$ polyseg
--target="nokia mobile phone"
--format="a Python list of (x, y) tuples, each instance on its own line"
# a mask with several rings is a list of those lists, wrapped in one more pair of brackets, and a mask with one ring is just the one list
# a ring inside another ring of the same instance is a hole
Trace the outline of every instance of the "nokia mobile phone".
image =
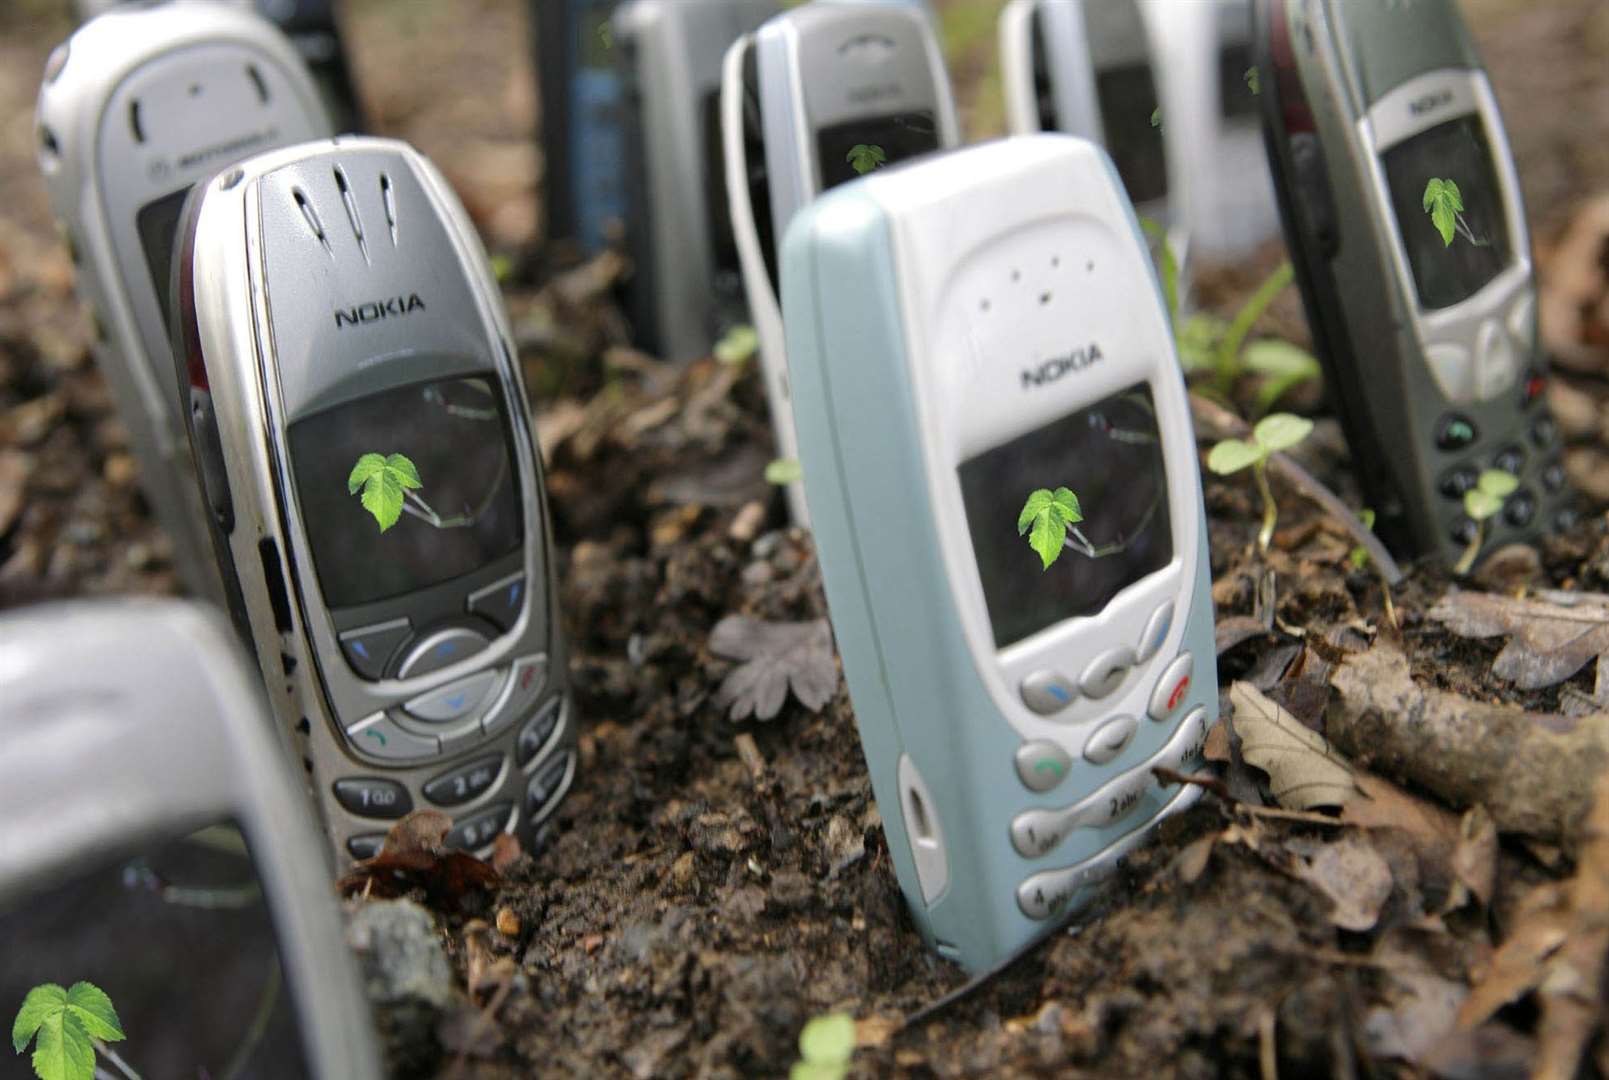
[[(1078, 137), (1041, 133), (952, 152), (827, 193), (797, 215), (783, 247), (783, 308), (803, 472), (829, 608), (893, 862), (918, 927), (936, 949), (974, 971), (991, 967), (1075, 910), (1161, 816), (1190, 804), (1199, 789), (1160, 787), (1153, 766), (1195, 771), (1218, 706), (1206, 537), (1195, 440), (1168, 317), (1131, 207), (1104, 150)], [(1054, 540), (1023, 519), (1070, 495), (1078, 502), (1049, 566), (1029, 539)]]
[(740, 268), (728, 210), (719, 116), (722, 58), (731, 41), (756, 28), (779, 9), (779, 0), (626, 0), (613, 17), (613, 38), (626, 83), (628, 210), (627, 243), (634, 267), (625, 298), (639, 345), (664, 359), (681, 362), (705, 356), (726, 329), (745, 320)]
[(436, 807), (454, 815), (450, 844), (477, 852), (506, 830), (535, 850), (576, 769), (575, 726), (558, 617), (550, 524), (532, 424), (506, 318), (489, 264), (463, 208), (435, 167), (404, 143), (358, 137), (312, 143), (251, 159), (197, 189), (181, 221), (175, 283), (175, 354), (198, 468), (232, 609), (253, 651), (280, 719), (298, 731), (327, 826), (343, 855), (361, 859), (376, 852), (388, 822), (417, 807)]
[(89, 981), (109, 995), (128, 1036), (118, 1053), (147, 1076), (222, 1075), (241, 1046), (256, 1046), (233, 1075), (370, 1079), (381, 1075), (373, 1024), (342, 926), (325, 847), (290, 759), (273, 739), (260, 684), (242, 659), (225, 622), (203, 605), (166, 599), (62, 603), (7, 614), (0, 627), (0, 735), (8, 749), (0, 760), (0, 939), (7, 952), (0, 970), (0, 1001), (15, 1009), (34, 986)]
[(616, 62), (610, 20), (619, 0), (532, 0), (532, 20), (536, 35), (535, 51), (542, 106), (542, 143), (544, 155), (545, 236), (552, 240), (574, 243), (582, 254), (596, 254), (624, 233), (627, 209), (624, 80)]
[(280, 32), (255, 14), (208, 0), (176, 0), (158, 6), (115, 10), (84, 25), (50, 56), (38, 102), (39, 160), (53, 208), (73, 256), (80, 294), (94, 311), (97, 331), (96, 355), (140, 467), (142, 487), (174, 546), (174, 565), (191, 591), (217, 600), (222, 596), (189, 454), (184, 418), (176, 410), (165, 316), (174, 224), (187, 192), (194, 183), (241, 156), (332, 132), (304, 63)]
[[(825, 190), (869, 171), (959, 144), (959, 128), (950, 84), (930, 15), (922, 5), (818, 0), (770, 19), (758, 32), (738, 39), (727, 52), (723, 69), (722, 122), (726, 164), (726, 193), (750, 316), (759, 338), (760, 361), (780, 457), (797, 457), (778, 285), (778, 243), (796, 212)], [(800, 484), (788, 486), (789, 509), (797, 524), (809, 524)]]
[[(245, 10), (254, 10), (281, 29), (301, 55), (317, 85), (336, 132), (354, 132), (362, 129), (362, 113), (348, 63), (336, 10), (336, 0), (213, 0)], [(129, 7), (150, 0), (72, 0), (74, 15), (81, 23), (120, 7)]]
[(1568, 526), (1574, 519), (1555, 425), (1544, 403), (1531, 249), (1517, 176), (1495, 97), (1455, 2), (1444, 0), (1391, 5), (1280, 1), (1258, 3), (1262, 108), (1271, 163), (1288, 243), (1315, 345), (1350, 445), (1365, 499), (1375, 508), (1382, 538), (1398, 552), (1437, 556), (1450, 563), (1473, 541), (1478, 526), (1463, 513), (1462, 498), (1488, 467), (1513, 473), (1521, 485), (1486, 529), (1490, 548)]

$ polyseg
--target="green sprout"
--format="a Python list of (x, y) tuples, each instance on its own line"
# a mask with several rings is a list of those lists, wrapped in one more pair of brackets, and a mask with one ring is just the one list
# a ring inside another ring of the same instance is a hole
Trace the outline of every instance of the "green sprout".
[(1176, 337), (1181, 363), (1186, 372), (1211, 371), (1210, 390), (1219, 400), (1228, 400), (1237, 380), (1249, 370), (1266, 376), (1258, 401), (1265, 410), (1296, 386), (1321, 376), (1318, 361), (1295, 345), (1278, 341), (1246, 343), (1251, 330), (1275, 300), (1293, 282), (1294, 270), (1288, 261), (1276, 268), (1258, 287), (1229, 322), (1208, 313), (1196, 313), (1177, 326)]
[(104, 1044), (126, 1039), (118, 1017), (108, 996), (91, 982), (79, 981), (67, 990), (54, 983), (41, 984), (28, 991), (13, 1025), (12, 1036), (14, 1051), (20, 1055), (32, 1040), (35, 1048), (32, 1057), (33, 1072), (42, 1080), (92, 1080), (96, 1073), (96, 1053), (97, 1047), (122, 1068), (126, 1076), (135, 1076)]
[(714, 346), (713, 355), (716, 360), (724, 364), (741, 364), (750, 359), (758, 349), (759, 341), (758, 334), (752, 326), (745, 324), (737, 324), (728, 329)]
[(1256, 394), (1257, 414), (1266, 414), (1285, 394), (1306, 383), (1320, 379), (1322, 372), (1319, 362), (1311, 353), (1284, 340), (1271, 338), (1254, 341), (1244, 347), (1241, 354), (1245, 368), (1263, 377)]
[(362, 490), (361, 498), (362, 506), (374, 516), (382, 533), (396, 524), (402, 513), (407, 493), (422, 486), (417, 468), (409, 458), (399, 453), (383, 456), (377, 453), (365, 453), (355, 464), (348, 478), (348, 494), (355, 494)]
[(1064, 547), (1069, 527), (1084, 520), (1077, 495), (1065, 486), (1053, 491), (1044, 488), (1032, 491), (1018, 517), (1017, 528), (1019, 535), (1027, 533), (1030, 546), (1038, 553), (1042, 561), (1042, 571), (1047, 570), (1059, 557)]
[[(1400, 630), (1400, 624), (1395, 610), (1390, 581), (1382, 568), (1376, 563), (1373, 567), (1374, 573), (1379, 580), (1382, 592), (1384, 612), (1390, 624)], [(1367, 548), (1360, 544), (1349, 550), (1347, 559), (1352, 568), (1360, 571), (1369, 566), (1371, 561)], [(1372, 533), (1376, 520), (1376, 512), (1371, 508), (1365, 507), (1359, 511), (1358, 517), (1363, 527)]]
[(1251, 93), (1255, 96), (1260, 94), (1260, 74), (1257, 66), (1253, 66), (1246, 69), (1243, 75), (1244, 81)]
[(768, 463), (764, 472), (764, 477), (767, 483), (779, 486), (784, 486), (798, 482), (802, 479), (802, 467), (798, 460), (793, 458), (779, 458)]
[(1475, 247), (1487, 246), (1487, 242), (1476, 238), (1463, 214), (1465, 208), (1458, 185), (1453, 180), (1432, 177), (1427, 183), (1421, 204), (1444, 241), (1444, 246), (1450, 246), (1455, 235), (1462, 235)]
[(1150, 117), (1150, 126), (1154, 128), (1160, 128), (1162, 119), (1162, 111), (1160, 105), (1152, 110)]
[(1490, 469), (1481, 472), (1475, 487), (1466, 492), (1463, 500), (1465, 512), (1477, 525), (1468, 545), (1452, 571), (1461, 577), (1471, 570), (1485, 540), (1486, 522), (1502, 510), (1507, 498), (1517, 490), (1519, 482), (1513, 474), (1502, 470)]
[(788, 1080), (840, 1080), (846, 1076), (856, 1045), (856, 1029), (853, 1017), (845, 1013), (835, 1013), (813, 1018), (804, 1026), (799, 1038), (800, 1060), (791, 1067)]
[(1229, 438), (1215, 445), (1208, 455), (1208, 468), (1217, 475), (1230, 475), (1249, 466), (1253, 469), (1255, 480), (1263, 501), (1264, 515), (1257, 543), (1260, 552), (1266, 553), (1272, 538), (1277, 518), (1277, 506), (1267, 480), (1267, 464), (1271, 454), (1291, 448), (1306, 438), (1314, 428), (1311, 420), (1280, 412), (1264, 418), (1253, 429), (1251, 441)]
[(886, 151), (880, 145), (870, 144), (856, 144), (846, 155), (845, 161), (860, 175), (864, 175), (885, 165), (888, 159)]

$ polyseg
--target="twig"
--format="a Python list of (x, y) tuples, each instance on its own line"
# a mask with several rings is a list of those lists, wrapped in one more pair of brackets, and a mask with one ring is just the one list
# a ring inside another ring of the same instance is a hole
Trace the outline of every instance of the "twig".
[(455, 1059), (447, 1074), (448, 1080), (454, 1080), (462, 1074), (475, 1041), (492, 1023), (513, 989), (513, 979), (506, 978), (500, 983), (485, 1007), (476, 1018), (475, 1022), (465, 1037), (463, 1047)]
[(746, 731), (737, 734), (734, 738), (734, 743), (740, 758), (748, 769), (753, 783), (757, 786), (763, 782), (767, 768), (767, 763), (752, 734)]
[[(1347, 531), (1368, 554), (1376, 567), (1389, 585), (1396, 586), (1403, 580), (1403, 572), (1378, 537), (1361, 522), (1342, 500), (1293, 459), (1283, 452), (1277, 452), (1269, 456), (1268, 463), (1292, 487), (1319, 506)], [(1238, 437), (1249, 433), (1249, 425), (1229, 410), (1193, 391), (1190, 396), (1192, 412), (1203, 423)]]
[(1161, 784), (1193, 784), (1213, 793), (1234, 810), (1258, 817), (1272, 819), (1340, 827), (1351, 824), (1341, 819), (1315, 813), (1254, 805), (1238, 800), (1223, 781), (1210, 773), (1185, 774), (1165, 766), (1154, 766), (1151, 772)]
[(1275, 1010), (1265, 1006), (1259, 1015), (1258, 1024), (1259, 1061), (1261, 1080), (1278, 1080), (1277, 1053), (1277, 1020)]
[(252, 1055), (266, 1034), (278, 1000), (282, 982), (282, 970), (277, 956), (271, 956), (267, 977), (252, 1021), (223, 1072), (223, 1080), (235, 1080), (250, 1064)]
[(127, 1080), (141, 1080), (140, 1074), (130, 1066), (107, 1044), (100, 1039), (94, 1040), (97, 1051), (116, 1067)]

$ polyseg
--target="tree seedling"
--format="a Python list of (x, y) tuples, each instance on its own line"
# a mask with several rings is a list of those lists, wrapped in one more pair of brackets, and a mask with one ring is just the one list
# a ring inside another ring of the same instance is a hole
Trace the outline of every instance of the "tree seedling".
[(1518, 487), (1518, 479), (1512, 474), (1501, 470), (1489, 469), (1481, 473), (1475, 487), (1466, 492), (1463, 499), (1465, 512), (1477, 525), (1468, 545), (1452, 571), (1461, 577), (1471, 570), (1485, 540), (1486, 521), (1500, 513), (1507, 499)]
[(799, 1038), (800, 1060), (790, 1068), (789, 1080), (841, 1080), (846, 1074), (855, 1049), (856, 1031), (853, 1017), (845, 1013), (835, 1013), (813, 1018), (804, 1026)]
[(768, 463), (764, 472), (765, 482), (778, 486), (784, 486), (798, 482), (802, 479), (802, 467), (798, 460), (793, 458), (779, 458)]
[(423, 485), (415, 464), (405, 455), (397, 453), (386, 456), (376, 453), (366, 453), (359, 458), (348, 477), (348, 494), (356, 494), (361, 490), (362, 506), (373, 515), (382, 533), (395, 525), (404, 511), (438, 529), (461, 528), (474, 524), (477, 515), (467, 513), (444, 518), (431, 507), (417, 492)]
[(1042, 570), (1047, 570), (1059, 557), (1065, 545), (1069, 528), (1084, 520), (1077, 495), (1065, 486), (1053, 491), (1046, 489), (1035, 490), (1028, 497), (1018, 519), (1017, 530), (1019, 535), (1028, 534), (1028, 542), (1042, 559)]
[(752, 358), (758, 349), (759, 341), (757, 332), (752, 326), (745, 324), (737, 324), (728, 329), (714, 346), (713, 355), (716, 360), (724, 364), (741, 364)]
[(846, 162), (860, 175), (864, 175), (881, 167), (887, 163), (887, 152), (878, 144), (857, 144), (846, 154)]
[(127, 1077), (139, 1080), (135, 1073), (104, 1045), (126, 1038), (109, 996), (91, 982), (79, 981), (67, 990), (51, 982), (34, 987), (26, 996), (12, 1027), (13, 1050), (20, 1055), (32, 1040), (35, 1047), (32, 1057), (33, 1072), (42, 1080), (94, 1080), (97, 1046)]
[[(1373, 568), (1382, 590), (1384, 612), (1393, 628), (1401, 629), (1395, 610), (1390, 583), (1385, 573), (1378, 565), (1374, 563)], [(1361, 570), (1372, 565), (1368, 549), (1360, 544), (1352, 548), (1346, 558), (1354, 570)], [(1358, 517), (1365, 528), (1372, 531), (1376, 520), (1376, 515), (1373, 509), (1365, 507), (1359, 512)]]
[(1271, 455), (1295, 446), (1305, 439), (1314, 428), (1311, 420), (1280, 412), (1264, 418), (1254, 427), (1251, 440), (1227, 439), (1215, 445), (1208, 455), (1208, 469), (1219, 475), (1229, 475), (1251, 466), (1264, 506), (1263, 523), (1258, 535), (1258, 550), (1266, 554), (1273, 535), (1277, 519), (1277, 506), (1268, 483), (1266, 466)]
[(1473, 246), (1485, 246), (1487, 242), (1477, 239), (1463, 215), (1464, 206), (1458, 185), (1453, 180), (1432, 177), (1427, 183), (1423, 196), (1422, 205), (1444, 241), (1444, 247), (1451, 245), (1455, 234), (1464, 236)]

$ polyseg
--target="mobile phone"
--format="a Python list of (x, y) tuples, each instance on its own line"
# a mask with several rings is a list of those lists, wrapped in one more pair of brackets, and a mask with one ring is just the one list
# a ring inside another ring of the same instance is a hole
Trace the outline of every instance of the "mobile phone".
[[(778, 284), (778, 243), (795, 214), (824, 190), (889, 164), (901, 163), (959, 143), (959, 126), (948, 76), (929, 12), (921, 4), (840, 0), (819, 0), (778, 15), (731, 45), (723, 62), (721, 121), (725, 147), (726, 193), (748, 310), (759, 339), (759, 356), (780, 457), (797, 457)], [(800, 525), (809, 525), (802, 487), (794, 482), (787, 491), (791, 516)]]
[(505, 830), (536, 851), (576, 769), (575, 718), (569, 695), (541, 463), (507, 320), (488, 260), (462, 206), (434, 166), (404, 142), (345, 136), (257, 156), (197, 188), (180, 223), (173, 328), (178, 381), (231, 607), (259, 666), (278, 717), (297, 732), (328, 829), (344, 860), (375, 854), (388, 822), (419, 806), (452, 813), (451, 845), (480, 852)]
[[(362, 111), (352, 77), (339, 23), (336, 0), (213, 0), (245, 10), (254, 10), (281, 30), (301, 55), (316, 83), (335, 131), (355, 132), (363, 129)], [(74, 17), (81, 23), (118, 8), (144, 4), (149, 6), (150, 0), (71, 0)]]
[(40, 93), (37, 112), (38, 158), (53, 209), (74, 261), (80, 295), (93, 310), (97, 334), (95, 353), (140, 468), (142, 488), (174, 546), (174, 565), (191, 591), (217, 600), (222, 594), (191, 466), (184, 420), (175, 407), (165, 314), (174, 224), (189, 187), (221, 166), (248, 154), (332, 132), (305, 65), (280, 32), (252, 12), (204, 0), (175, 0), (161, 5), (114, 10), (84, 25), (50, 55)]
[(758, 27), (779, 9), (779, 0), (625, 0), (612, 18), (613, 40), (626, 87), (628, 212), (627, 245), (634, 269), (626, 287), (626, 307), (639, 345), (664, 359), (680, 362), (706, 356), (725, 329), (745, 320), (738, 256), (727, 207), (719, 109), (723, 53), (734, 39)]
[(546, 208), (546, 236), (552, 240), (573, 242), (582, 254), (596, 254), (625, 232), (627, 213), (626, 125), (623, 76), (617, 64), (610, 20), (619, 0), (531, 0), (531, 21), (536, 33), (535, 53), (542, 103), (543, 178)]
[[(1465, 515), (1461, 499), (1488, 467), (1515, 474), (1521, 485), (1485, 530), (1490, 547), (1568, 527), (1574, 521), (1556, 428), (1542, 398), (1544, 368), (1538, 344), (1532, 256), (1518, 180), (1496, 99), (1456, 5), (1448, 0), (1382, 5), (1277, 0), (1256, 5), (1262, 113), (1286, 237), (1318, 355), (1348, 440), (1365, 500), (1376, 510), (1378, 531), (1393, 550), (1454, 561), (1475, 538), (1477, 525)], [(1441, 202), (1432, 198), (1439, 182), (1457, 185)]]
[[(829, 192), (798, 213), (783, 245), (783, 307), (803, 474), (829, 608), (893, 864), (919, 928), (935, 949), (974, 970), (991, 967), (1079, 907), (1161, 816), (1190, 804), (1199, 789), (1165, 790), (1150, 769), (1197, 770), (1217, 705), (1206, 534), (1195, 440), (1167, 313), (1132, 209), (1104, 150), (1078, 137), (1040, 133), (951, 152)], [(1055, 541), (1054, 525), (1028, 527), (1025, 511), (1077, 499), (1049, 568), (1029, 540)]]
[(0, 733), (8, 749), (0, 763), (0, 809), (7, 825), (0, 849), (0, 936), (8, 954), (0, 970), (0, 999), (13, 1009), (38, 984), (90, 982), (109, 995), (127, 1036), (116, 1051), (146, 1076), (222, 1075), (235, 1054), (246, 1052), (251, 1075), (378, 1078), (381, 1074), (373, 1024), (342, 926), (324, 845), (290, 760), (273, 738), (261, 689), (214, 609), (169, 599), (61, 603), (9, 613), (0, 622)]

